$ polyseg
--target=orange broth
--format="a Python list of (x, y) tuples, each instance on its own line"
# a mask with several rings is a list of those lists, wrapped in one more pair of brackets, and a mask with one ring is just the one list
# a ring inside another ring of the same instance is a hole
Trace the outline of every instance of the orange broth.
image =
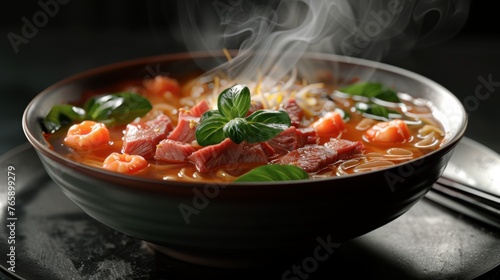
[[(431, 125), (439, 131), (443, 131), (443, 127), (432, 115), (431, 109), (421, 101), (403, 100), (410, 113), (426, 114), (424, 118), (417, 119), (421, 123), (408, 125), (411, 135), (411, 139), (403, 143), (385, 143), (368, 141), (363, 135), (367, 131), (355, 128), (365, 117), (352, 109), (356, 101), (342, 96), (333, 96), (337, 107), (349, 113), (350, 118), (345, 124), (345, 129), (339, 137), (351, 141), (361, 141), (365, 148), (363, 155), (357, 155), (350, 159), (342, 160), (330, 165), (316, 173), (310, 174), (312, 178), (317, 178), (350, 174), (357, 172), (362, 172), (362, 168), (356, 172), (356, 166), (376, 161), (385, 163), (368, 170), (387, 167), (388, 161), (394, 164), (417, 158), (438, 148), (443, 141), (444, 135), (439, 133), (434, 133), (434, 144), (428, 147), (416, 147), (425, 137), (418, 131), (426, 125)], [(108, 89), (84, 93), (81, 104), (89, 97), (101, 94), (123, 91), (133, 91), (141, 94), (148, 98), (153, 105), (153, 109), (142, 119), (153, 119), (157, 114), (164, 113), (169, 117), (176, 126), (178, 110), (157, 110), (155, 106), (161, 108), (163, 104), (168, 104), (170, 108), (181, 108), (190, 109), (182, 104), (190, 103), (193, 105), (213, 94), (209, 87), (205, 88), (208, 93), (203, 93), (194, 99), (189, 99), (193, 83), (188, 79), (188, 83), (181, 84), (182, 89), (180, 97), (167, 94), (161, 96), (154, 94), (140, 81), (123, 83)], [(210, 172), (199, 173), (193, 163), (175, 164), (162, 162), (150, 158), (148, 168), (133, 175), (147, 178), (161, 180), (202, 181), (231, 181), (258, 165), (250, 165), (242, 166), (237, 170), (226, 170), (222, 169)], [(121, 152), (123, 142), (122, 138), (126, 125), (108, 127), (111, 140), (109, 144), (97, 149), (89, 151), (77, 151), (65, 146), (63, 140), (67, 132), (67, 127), (52, 134), (46, 134), (46, 139), (54, 150), (72, 160), (88, 165), (100, 168), (105, 158), (112, 152)], [(320, 144), (328, 142), (331, 137), (320, 137)], [(318, 116), (307, 116), (310, 123), (318, 119)], [(334, 88), (324, 88), (328, 92), (334, 92)], [(402, 108), (396, 108), (395, 110), (403, 114)], [(391, 155), (389, 151), (396, 151), (396, 155)]]

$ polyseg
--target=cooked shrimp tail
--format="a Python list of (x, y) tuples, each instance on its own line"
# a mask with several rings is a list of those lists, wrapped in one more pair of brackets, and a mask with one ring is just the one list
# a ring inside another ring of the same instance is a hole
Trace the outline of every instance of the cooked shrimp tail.
[(92, 121), (84, 121), (82, 122), (71, 126), (68, 131), (67, 135), (64, 139), (64, 144), (68, 146), (77, 150), (93, 150), (103, 146), (109, 143), (110, 139), (109, 131), (104, 124)]
[(146, 159), (141, 156), (137, 155), (121, 154), (119, 153), (113, 152), (104, 160), (103, 164), (103, 168), (112, 171), (128, 174), (133, 174), (138, 172), (146, 168), (149, 164)]

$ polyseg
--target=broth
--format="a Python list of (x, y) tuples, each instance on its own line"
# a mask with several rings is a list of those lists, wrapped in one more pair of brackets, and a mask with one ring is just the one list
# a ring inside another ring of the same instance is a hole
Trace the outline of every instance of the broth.
[[(323, 116), (319, 113), (335, 108), (349, 114), (349, 120), (344, 122), (345, 128), (337, 138), (353, 141), (361, 141), (364, 146), (364, 151), (326, 166), (315, 172), (310, 172), (310, 178), (320, 178), (332, 176), (341, 176), (383, 168), (422, 156), (440, 147), (444, 138), (443, 127), (434, 116), (428, 101), (413, 98), (406, 94), (397, 93), (401, 100), (397, 105), (391, 104), (391, 110), (400, 114), (405, 120), (411, 136), (408, 140), (400, 142), (378, 142), (367, 140), (366, 131), (382, 120), (372, 119), (353, 108), (363, 99), (338, 92), (336, 87), (322, 84), (311, 84), (303, 83), (296, 83), (285, 90), (274, 88), (276, 96), (270, 94), (266, 96), (260, 84), (250, 85), (253, 101), (260, 101), (266, 109), (275, 108), (293, 98), (302, 107), (309, 102), (311, 106), (305, 110), (301, 125), (305, 127), (310, 126)], [(173, 125), (177, 125), (180, 107), (187, 110), (201, 100), (206, 100), (213, 110), (216, 105), (216, 93), (232, 84), (223, 78), (216, 77), (211, 80), (201, 83), (197, 80), (191, 78), (180, 80), (181, 90), (177, 95), (169, 91), (158, 92), (154, 79), (142, 81), (131, 81), (103, 90), (98, 90), (83, 94), (84, 99), (108, 92), (129, 91), (138, 93), (146, 97), (154, 107), (141, 120), (150, 120), (161, 114), (167, 115), (172, 121)], [(250, 170), (262, 164), (245, 164), (236, 169), (220, 168), (201, 173), (192, 162), (178, 163), (168, 163), (150, 158), (148, 167), (133, 175), (160, 180), (201, 181), (231, 181)], [(126, 125), (108, 126), (110, 141), (97, 149), (81, 151), (67, 147), (63, 140), (67, 133), (68, 126), (52, 134), (46, 133), (46, 139), (54, 150), (72, 160), (88, 165), (101, 168), (106, 157), (113, 152), (121, 153)], [(331, 136), (318, 136), (318, 144), (322, 145), (330, 140)]]

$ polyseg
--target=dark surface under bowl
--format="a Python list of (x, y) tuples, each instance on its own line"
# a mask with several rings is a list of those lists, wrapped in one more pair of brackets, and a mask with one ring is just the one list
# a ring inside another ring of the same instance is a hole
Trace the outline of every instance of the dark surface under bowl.
[[(181, 259), (201, 264), (216, 266), (245, 266), (268, 261), (274, 255), (285, 254), (308, 248), (315, 244), (318, 236), (326, 236), (333, 242), (342, 242), (366, 233), (397, 218), (423, 197), (444, 170), (453, 149), (463, 135), (466, 124), (465, 112), (458, 100), (444, 88), (425, 78), (402, 69), (368, 61), (331, 55), (309, 54), (303, 59), (309, 64), (313, 63), (320, 68), (335, 69), (335, 74), (344, 78), (359, 77), (364, 80), (369, 79), (393, 85), (400, 91), (430, 100), (440, 113), (437, 117), (443, 122), (447, 135), (446, 143), (439, 149), (421, 158), (387, 169), (344, 177), (287, 182), (252, 184), (195, 184), (146, 180), (113, 173), (71, 162), (50, 149), (42, 136), (39, 119), (45, 115), (53, 105), (78, 100), (84, 90), (96, 90), (126, 80), (148, 78), (148, 70), (159, 65), (163, 72), (167, 72), (174, 76), (199, 70), (192, 57), (186, 54), (179, 54), (148, 58), (104, 67), (69, 78), (49, 88), (36, 97), (28, 106), (23, 118), (23, 127), (29, 141), (35, 148), (51, 178), (60, 186), (65, 194), (93, 218), (123, 233), (162, 246), (164, 252)], [(196, 210), (187, 221), (181, 212), (182, 204)], [(204, 54), (198, 54), (193, 57), (197, 61), (213, 61)]]

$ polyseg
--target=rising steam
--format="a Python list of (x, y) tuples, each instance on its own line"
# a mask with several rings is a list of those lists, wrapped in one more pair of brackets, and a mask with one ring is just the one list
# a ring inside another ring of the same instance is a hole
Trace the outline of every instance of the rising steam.
[[(429, 0), (413, 1), (383, 0), (361, 1), (333, 0), (294, 0), (249, 2), (245, 0), (197, 0), (179, 2), (180, 33), (189, 51), (207, 50), (219, 55), (224, 48), (238, 50), (238, 55), (229, 62), (220, 61), (222, 67), (234, 78), (249, 80), (256, 79), (260, 75), (271, 81), (278, 81), (290, 72), (305, 52), (320, 52), (378, 60), (403, 54), (417, 46), (426, 46), (444, 41), (457, 33), (465, 22), (468, 14), (469, 2), (458, 0)], [(273, 52), (272, 56), (260, 55)], [(205, 71), (212, 66), (205, 65)]]

